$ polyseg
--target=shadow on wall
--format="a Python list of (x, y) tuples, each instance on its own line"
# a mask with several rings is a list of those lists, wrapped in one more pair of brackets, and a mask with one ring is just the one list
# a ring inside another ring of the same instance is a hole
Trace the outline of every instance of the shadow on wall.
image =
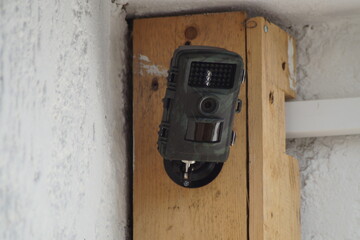
[(113, 209), (114, 213), (119, 215), (121, 222), (121, 227), (124, 227), (125, 235), (125, 239), (132, 239), (132, 176), (133, 166), (132, 145), (133, 141), (132, 136), (132, 88), (131, 65), (132, 61), (131, 50), (130, 33), (125, 19), (126, 13), (123, 8), (128, 4), (121, 4), (116, 1), (112, 1), (112, 6), (109, 26), (99, 25), (99, 32), (103, 32), (105, 28), (111, 28), (103, 34), (109, 33), (109, 44), (108, 49), (98, 49), (100, 56), (104, 50), (108, 52), (108, 60), (103, 62), (104, 68), (108, 70), (108, 75), (100, 76), (99, 88), (101, 91), (101, 97), (104, 108), (104, 117), (106, 124), (106, 128), (110, 138), (109, 140), (110, 144), (109, 149), (111, 156), (112, 163), (111, 164), (115, 171), (113, 176), (119, 189), (115, 190), (117, 194), (112, 196), (117, 208)]

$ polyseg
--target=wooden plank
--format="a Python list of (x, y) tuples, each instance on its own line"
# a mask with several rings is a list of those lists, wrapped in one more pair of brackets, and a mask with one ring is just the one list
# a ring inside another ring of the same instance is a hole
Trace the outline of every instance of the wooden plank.
[[(249, 235), (251, 240), (269, 239), (278, 240), (300, 240), (299, 203), (299, 171), (297, 161), (285, 154), (285, 118), (284, 105), (285, 97), (291, 98), (295, 96), (294, 85), (290, 76), (295, 67), (288, 63), (294, 60), (294, 40), (284, 31), (262, 18), (258, 17), (247, 20), (248, 93), (247, 91), (248, 100), (249, 155), (249, 184), (250, 198)], [(289, 54), (289, 50), (292, 46), (293, 55)], [(290, 65), (292, 69), (286, 68)]]
[(179, 46), (190, 40), (192, 45), (204, 45), (220, 47), (239, 53), (245, 59), (245, 31), (243, 23), (246, 17), (244, 13), (238, 12), (226, 13), (208, 14), (174, 17), (140, 19), (134, 20), (133, 41), (133, 80), (134, 158), (135, 162), (134, 171), (134, 196), (133, 212), (134, 240), (166, 240), (189, 239), (203, 240), (214, 239), (247, 239), (247, 176), (246, 165), (247, 159), (246, 134), (246, 85), (242, 86), (240, 97), (244, 102), (242, 111), (235, 119), (234, 128), (237, 133), (237, 140), (231, 151), (230, 156), (216, 180), (207, 186), (197, 189), (185, 189), (174, 184), (165, 173), (162, 159), (156, 148), (158, 126), (160, 122), (162, 110), (162, 100), (166, 87), (166, 73), (173, 51)]
[(322, 100), (300, 101), (286, 102), (286, 138), (293, 138), (316, 137), (360, 134), (360, 98), (346, 98), (344, 99), (330, 99)]

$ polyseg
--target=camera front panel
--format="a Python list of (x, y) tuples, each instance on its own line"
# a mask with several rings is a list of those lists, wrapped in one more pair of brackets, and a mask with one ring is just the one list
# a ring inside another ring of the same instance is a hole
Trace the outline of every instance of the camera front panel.
[[(164, 113), (162, 126), (166, 128), (166, 133), (161, 135), (161, 128), (159, 135), (159, 150), (165, 159), (174, 160), (192, 160), (210, 162), (224, 162), (228, 157), (232, 136), (232, 131), (233, 117), (236, 109), (237, 99), (244, 72), (243, 62), (240, 56), (236, 54), (222, 49), (191, 46), (193, 48), (179, 49), (176, 51), (172, 60), (169, 76), (167, 95), (164, 100)], [(161, 140), (161, 136), (165, 137)]]

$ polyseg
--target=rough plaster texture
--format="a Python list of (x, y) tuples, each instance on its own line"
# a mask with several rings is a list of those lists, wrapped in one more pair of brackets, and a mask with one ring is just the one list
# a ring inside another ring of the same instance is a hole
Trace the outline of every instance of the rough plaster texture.
[(223, 11), (246, 10), (252, 15), (259, 15), (268, 17), (273, 21), (287, 25), (290, 23), (295, 24), (313, 24), (315, 21), (320, 23), (326, 21), (336, 19), (350, 18), (354, 16), (358, 16), (360, 11), (360, 1), (356, 0), (275, 0), (192, 0), (130, 0), (127, 9), (128, 15), (131, 17), (137, 16), (162, 15), (169, 15), (195, 12), (199, 13), (213, 11)]
[[(287, 145), (288, 153), (299, 159), (302, 181), (302, 202), (301, 217), (303, 240), (360, 240), (360, 135), (344, 136), (288, 140)], [(292, 27), (298, 38), (298, 99), (300, 100), (356, 97), (360, 97), (360, 60), (359, 56), (360, 52), (360, 20), (356, 19), (339, 20), (318, 24)], [(360, 106), (352, 106), (358, 109)]]
[(127, 25), (121, 1), (57, 0), (0, 0), (0, 240), (51, 239), (125, 239), (127, 232), (127, 151), (125, 135), (126, 127), (124, 116), (124, 87), (126, 68)]
[(302, 239), (307, 240), (356, 240), (360, 239), (360, 180), (359, 172), (360, 168), (360, 136), (342, 136), (340, 137), (329, 137), (288, 140), (288, 152), (298, 158), (300, 161), (302, 191), (301, 195), (302, 201), (301, 213), (302, 235)]
[(355, 18), (350, 20), (345, 20), (333, 21), (321, 24), (317, 24), (293, 27), (295, 33), (298, 39), (298, 64), (297, 68), (298, 76), (298, 99), (322, 99), (337, 98), (360, 97), (360, 60), (359, 56), (360, 52), (360, 18)]

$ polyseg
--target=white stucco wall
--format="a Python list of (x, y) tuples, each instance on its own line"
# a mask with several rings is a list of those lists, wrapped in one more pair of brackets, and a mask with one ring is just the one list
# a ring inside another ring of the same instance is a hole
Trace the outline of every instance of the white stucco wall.
[(124, 88), (126, 65), (127, 26), (122, 8), (123, 2), (76, 0), (6, 0), (0, 2), (0, 239), (5, 240), (15, 239), (20, 240), (79, 239), (83, 240), (100, 239), (124, 239), (127, 232), (127, 155), (125, 134), (128, 126), (124, 124)]
[[(301, 217), (303, 240), (360, 240), (360, 135), (348, 136), (329, 137), (287, 140), (288, 153), (299, 159), (302, 181), (302, 202)], [(298, 41), (298, 99), (318, 99), (360, 97), (360, 22), (358, 17), (353, 19), (337, 20), (305, 26), (294, 26)], [(332, 112), (337, 115), (337, 108)], [(358, 109), (360, 106), (352, 106)]]
[(337, 20), (346, 18), (350, 18), (354, 16), (359, 16), (360, 8), (360, 1), (356, 0), (195, 0), (130, 0), (127, 9), (128, 16), (133, 17), (142, 16), (165, 15), (170, 15), (182, 13), (196, 13), (220, 11), (238, 11), (244, 10), (253, 15), (265, 16), (274, 22), (281, 23), (286, 25), (290, 24), (306, 24), (321, 23), (325, 21)]

